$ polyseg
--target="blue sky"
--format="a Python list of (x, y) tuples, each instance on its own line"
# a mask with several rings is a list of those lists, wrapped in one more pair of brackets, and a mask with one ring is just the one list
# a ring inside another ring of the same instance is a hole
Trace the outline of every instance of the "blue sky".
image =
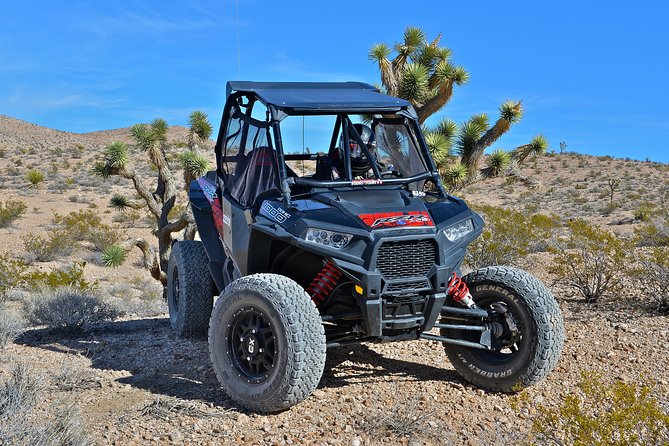
[(220, 119), (227, 80), (326, 81), (352, 80), (378, 83), (378, 70), (366, 56), (373, 43), (399, 41), (407, 24), (423, 28), (431, 38), (442, 32), (442, 43), (453, 50), (453, 62), (468, 68), (471, 82), (457, 89), (449, 105), (439, 113), (461, 122), (475, 113), (486, 112), (495, 120), (498, 106), (506, 99), (524, 99), (525, 117), (492, 147), (511, 149), (539, 133), (546, 135), (555, 151), (563, 140), (571, 151), (669, 162), (666, 138), (669, 134), (669, 89), (667, 85), (669, 37), (669, 3), (660, 1), (616, 2), (536, 1), (492, 2), (404, 1), (367, 2), (340, 0), (336, 2), (239, 0), (197, 1), (3, 1), (0, 19), (0, 113), (62, 130), (80, 132), (117, 128), (162, 117), (172, 124), (184, 124), (189, 113), (196, 108), (207, 112), (216, 125)]

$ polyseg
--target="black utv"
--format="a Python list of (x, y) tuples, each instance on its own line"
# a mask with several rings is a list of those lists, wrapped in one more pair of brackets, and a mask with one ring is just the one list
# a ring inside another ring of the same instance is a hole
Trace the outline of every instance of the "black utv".
[(414, 109), (409, 102), (382, 94), (375, 87), (361, 83), (282, 83), (230, 82), (215, 150), (217, 169), (191, 183), (189, 196), (201, 241), (184, 241), (174, 244), (168, 269), (168, 298), (171, 326), (182, 336), (207, 332), (214, 371), (227, 394), (242, 407), (259, 412), (281, 411), (307, 398), (318, 385), (324, 368), (327, 348), (355, 342), (384, 342), (422, 339), (441, 342), (452, 365), (467, 381), (486, 389), (505, 392), (517, 391), (542, 379), (556, 366), (565, 335), (561, 313), (551, 293), (539, 280), (519, 269), (500, 266), (487, 267), (461, 277), (460, 267), (468, 245), (482, 232), (483, 220), (460, 199), (447, 194), (423, 137)]

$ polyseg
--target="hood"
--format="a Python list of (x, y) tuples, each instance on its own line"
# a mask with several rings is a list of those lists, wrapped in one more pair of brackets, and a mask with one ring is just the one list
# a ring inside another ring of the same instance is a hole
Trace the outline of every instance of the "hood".
[(368, 230), (417, 227), (427, 228), (436, 226), (425, 204), (420, 198), (411, 196), (409, 192), (399, 189), (377, 189), (373, 191), (365, 190), (331, 191), (314, 194), (313, 200), (347, 216), (349, 220), (355, 221), (357, 226)]

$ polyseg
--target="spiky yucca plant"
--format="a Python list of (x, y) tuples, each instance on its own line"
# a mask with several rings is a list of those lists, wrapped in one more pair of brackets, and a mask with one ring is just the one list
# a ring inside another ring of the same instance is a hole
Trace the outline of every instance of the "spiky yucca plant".
[(184, 180), (185, 186), (188, 190), (191, 181), (204, 175), (210, 169), (210, 162), (206, 157), (191, 150), (187, 150), (179, 156), (184, 172)]
[(212, 133), (213, 128), (207, 116), (204, 112), (196, 110), (189, 115), (189, 146), (191, 150), (195, 149), (195, 145), (209, 139)]
[(442, 172), (442, 176), (447, 184), (452, 190), (458, 187), (468, 178), (469, 172), (467, 166), (459, 162), (455, 163)]
[(487, 159), (487, 165), (490, 170), (491, 176), (497, 176), (501, 174), (506, 168), (508, 168), (511, 161), (511, 153), (501, 149), (497, 149), (490, 154)]
[(389, 95), (401, 97), (410, 101), (416, 110), (421, 125), (431, 115), (440, 110), (450, 99), (455, 85), (463, 85), (468, 81), (469, 75), (463, 67), (453, 65), (450, 60), (451, 50), (445, 47), (439, 46), (441, 35), (437, 36), (433, 41), (428, 42), (424, 31), (416, 27), (406, 27), (402, 41), (394, 45), (395, 56), (391, 61), (389, 58), (393, 52), (388, 45), (382, 43), (374, 45), (370, 50), (368, 55), (369, 59), (377, 63), (381, 74), (381, 79), (384, 89)]
[(519, 163), (517, 164), (522, 164), (528, 157), (532, 157), (536, 156), (543, 155), (547, 152), (548, 146), (548, 140), (541, 134), (534, 137), (529, 144), (522, 145), (516, 148), (513, 153), (513, 158)]
[(126, 258), (126, 253), (125, 249), (120, 246), (116, 245), (111, 245), (103, 250), (102, 255), (102, 261), (105, 267), (117, 267), (121, 266), (124, 262)]

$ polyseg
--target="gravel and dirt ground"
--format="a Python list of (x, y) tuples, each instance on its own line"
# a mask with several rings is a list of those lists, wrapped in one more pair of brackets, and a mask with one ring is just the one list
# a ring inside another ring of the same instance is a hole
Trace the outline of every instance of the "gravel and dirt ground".
[[(170, 330), (159, 288), (142, 267), (139, 251), (133, 251), (123, 266), (112, 269), (103, 267), (98, 254), (82, 244), (69, 256), (47, 263), (33, 263), (32, 268), (45, 270), (84, 259), (86, 279), (98, 280), (103, 293), (118, 300), (129, 299), (146, 307), (117, 320), (76, 332), (53, 332), (37, 326), (26, 330), (0, 352), (0, 383), (6, 380), (13, 363), (24, 360), (47, 384), (39, 407), (67, 404), (75, 406), (91, 444), (141, 445), (146, 444), (372, 445), (379, 444), (458, 444), (473, 445), (516, 444), (528, 434), (539, 407), (556, 407), (566, 396), (574, 393), (583, 371), (600, 374), (604, 380), (653, 385), (660, 398), (669, 395), (669, 317), (652, 315), (641, 304), (645, 298), (629, 288), (624, 296), (586, 305), (545, 271), (551, 255), (541, 252), (523, 260), (523, 266), (549, 284), (559, 303), (565, 320), (567, 337), (560, 362), (547, 379), (523, 392), (522, 399), (531, 403), (519, 409), (512, 403), (520, 397), (486, 392), (465, 383), (448, 362), (440, 344), (424, 341), (348, 346), (329, 350), (324, 376), (315, 394), (297, 406), (276, 415), (259, 415), (239, 410), (222, 393), (210, 364), (206, 339), (179, 340)], [(95, 210), (107, 224), (118, 226), (129, 235), (151, 238), (150, 222), (143, 215), (121, 216), (106, 207), (111, 194), (120, 190), (132, 196), (132, 189), (122, 181), (103, 182), (90, 174), (90, 167), (105, 145), (115, 139), (129, 140), (125, 129), (81, 135), (56, 131), (0, 116), (0, 202), (15, 198), (26, 202), (27, 212), (9, 227), (0, 229), (0, 251), (19, 258), (26, 255), (21, 236), (46, 233), (55, 212), (62, 215), (79, 210)], [(645, 202), (659, 204), (668, 184), (668, 165), (567, 154), (542, 158), (529, 165), (528, 172), (544, 182), (536, 191), (498, 179), (477, 183), (462, 193), (468, 202), (508, 206), (514, 209), (555, 213), (565, 219), (585, 217), (624, 236), (635, 230), (634, 211)], [(24, 176), (31, 167), (40, 169), (47, 175), (41, 188), (29, 188)], [(614, 197), (617, 207), (603, 211), (609, 201), (608, 178), (622, 179)], [(187, 129), (171, 128), (171, 141), (185, 142)]]

